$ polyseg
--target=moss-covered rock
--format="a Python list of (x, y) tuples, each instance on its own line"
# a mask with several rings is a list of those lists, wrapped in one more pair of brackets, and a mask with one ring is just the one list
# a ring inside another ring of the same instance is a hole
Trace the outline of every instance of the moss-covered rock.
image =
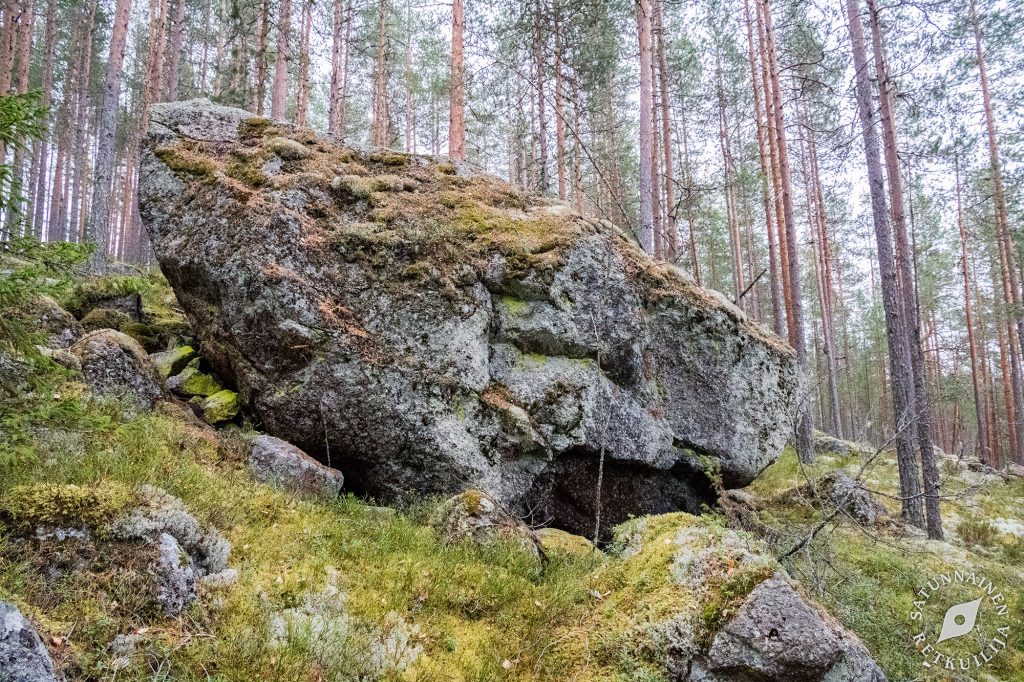
[(133, 318), (123, 311), (109, 308), (94, 308), (85, 315), (81, 320), (81, 324), (86, 331), (94, 331), (100, 329), (111, 329), (122, 331), (126, 327), (134, 322)]
[[(782, 449), (795, 408), (799, 374), (793, 351), (722, 297), (695, 286), (680, 269), (651, 260), (615, 225), (582, 217), (564, 204), (527, 194), (510, 184), (467, 168), (447, 169), (428, 157), (349, 148), (281, 122), (272, 136), (298, 140), (310, 153), (301, 163), (277, 160), (271, 182), (254, 190), (222, 172), (234, 159), (266, 144), (241, 141), (252, 124), (248, 114), (200, 102), (154, 106), (155, 127), (143, 156), (140, 210), (162, 269), (174, 287), (212, 364), (247, 397), (265, 430), (324, 460), (334, 442), (342, 442), (363, 491), (387, 503), (405, 502), (412, 492), (447, 496), (471, 486), (488, 490), (517, 515), (531, 512), (573, 532), (591, 532), (594, 457), (603, 452), (614, 494), (601, 498), (602, 534), (630, 516), (713, 505), (713, 488), (694, 452), (719, 461), (724, 485), (744, 486)], [(163, 162), (153, 150), (165, 146), (200, 152), (218, 169), (212, 182)], [(195, 143), (195, 121), (219, 132)], [(505, 297), (525, 304), (510, 307), (494, 304)], [(487, 399), (502, 390), (507, 407)]]
[(227, 389), (223, 389), (205, 398), (198, 397), (193, 399), (203, 419), (208, 423), (215, 425), (232, 420), (239, 414), (242, 404), (240, 395), (236, 392)]
[(303, 144), (295, 140), (279, 136), (270, 139), (266, 144), (267, 148), (283, 160), (289, 161), (307, 159), (310, 155), (310, 150)]
[(198, 356), (195, 350), (192, 346), (185, 345), (166, 351), (151, 354), (150, 356), (161, 378), (166, 381), (169, 377), (181, 373), (186, 367), (191, 362)]
[(572, 534), (556, 528), (542, 528), (534, 531), (543, 551), (547, 554), (557, 553), (576, 556), (585, 555), (597, 551), (591, 541), (581, 536)]
[(202, 397), (211, 396), (225, 389), (216, 377), (200, 370), (201, 358), (193, 357), (179, 373), (171, 375), (167, 380), (166, 385), (167, 389), (178, 395), (188, 398), (198, 396)]

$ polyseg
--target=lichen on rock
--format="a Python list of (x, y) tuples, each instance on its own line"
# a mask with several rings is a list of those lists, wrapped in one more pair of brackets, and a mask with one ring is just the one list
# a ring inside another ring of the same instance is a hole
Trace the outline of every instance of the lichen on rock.
[[(140, 212), (161, 266), (193, 323), (206, 360), (234, 387), (268, 433), (287, 440), (322, 461), (338, 461), (354, 490), (391, 504), (424, 494), (448, 495), (469, 488), (483, 489), (515, 513), (589, 536), (593, 519), (593, 473), (602, 457), (610, 493), (602, 498), (602, 536), (632, 515), (699, 509), (716, 499), (705, 464), (710, 459), (725, 486), (744, 486), (780, 452), (788, 437), (801, 380), (793, 351), (722, 297), (695, 286), (677, 267), (653, 262), (619, 227), (575, 214), (568, 206), (529, 195), (493, 177), (454, 169), (429, 157), (347, 148), (285, 123), (266, 123), (242, 111), (198, 102), (156, 104), (140, 172)], [(265, 168), (267, 183), (240, 182), (230, 171), (239, 159), (256, 157), (277, 137), (301, 144), (310, 154)]]

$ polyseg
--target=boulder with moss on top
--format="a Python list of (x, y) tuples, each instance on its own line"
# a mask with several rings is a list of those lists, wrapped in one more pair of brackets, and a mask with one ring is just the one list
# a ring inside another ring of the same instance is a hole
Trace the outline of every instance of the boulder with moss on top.
[[(696, 286), (681, 269), (649, 259), (625, 231), (486, 175), (452, 168), (427, 157), (345, 147), (283, 122), (265, 122), (244, 111), (198, 102), (157, 104), (142, 155), (139, 188), (140, 212), (162, 270), (174, 287), (214, 371), (238, 391), (267, 432), (294, 444), (322, 462), (330, 455), (364, 493), (391, 505), (423, 495), (450, 495), (471, 486), (486, 491), (510, 510), (589, 536), (595, 515), (592, 477), (602, 456), (608, 495), (601, 497), (602, 538), (631, 515), (699, 509), (716, 501), (713, 481), (743, 487), (783, 449), (795, 412), (801, 379), (793, 350), (721, 296)], [(230, 175), (240, 158), (269, 160), (260, 170), (268, 181), (252, 185)], [(280, 137), (304, 146), (310, 155), (285, 162), (272, 152)]]

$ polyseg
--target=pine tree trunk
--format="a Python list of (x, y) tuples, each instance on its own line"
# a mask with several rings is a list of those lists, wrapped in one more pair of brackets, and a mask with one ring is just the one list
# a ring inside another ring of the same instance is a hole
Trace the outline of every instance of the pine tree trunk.
[[(33, 224), (35, 236), (41, 240), (45, 238), (45, 226), (47, 187), (49, 156), (49, 140), (55, 129), (52, 124), (56, 121), (52, 115), (48, 113), (46, 134), (39, 145), (39, 151), (33, 175), (34, 179)], [(57, 26), (56, 22), (57, 10), (57, 0), (48, 0), (44, 37), (45, 49), (43, 64), (41, 94), (43, 106), (50, 107), (52, 95)]]
[(955, 163), (957, 218), (961, 249), (961, 268), (964, 290), (965, 319), (968, 338), (968, 348), (970, 357), (973, 397), (975, 406), (977, 426), (977, 452), (982, 462), (992, 465), (986, 412), (982, 397), (982, 387), (979, 381), (979, 361), (972, 310), (971, 283), (968, 271), (967, 234), (964, 220), (961, 193), (959, 158), (957, 156)]
[(92, 263), (95, 272), (105, 272), (109, 237), (110, 204), (115, 160), (115, 145), (123, 60), (132, 0), (117, 0), (114, 17), (100, 113), (89, 233), (90, 238), (97, 244)]
[[(767, 54), (773, 94), (773, 111), (775, 119), (779, 175), (780, 175), (788, 261), (787, 265), (792, 293), (791, 324), (793, 340), (798, 362), (801, 367), (806, 368), (806, 346), (804, 336), (802, 301), (800, 286), (801, 282), (796, 244), (796, 231), (785, 125), (782, 104), (780, 77), (775, 49), (769, 0), (762, 0), (764, 9), (764, 22)], [(796, 427), (796, 447), (800, 459), (805, 462), (813, 461), (813, 426), (809, 406), (805, 404), (801, 408)]]
[(546, 193), (549, 189), (547, 124), (545, 98), (546, 94), (543, 22), (543, 9), (542, 0), (535, 0), (534, 25), (534, 57), (536, 69), (536, 84), (537, 121), (538, 131), (537, 138), (539, 147), (537, 165), (539, 186), (539, 190)]
[(378, 147), (388, 147), (390, 128), (390, 117), (388, 107), (388, 94), (387, 89), (389, 77), (387, 23), (389, 9), (389, 0), (380, 0), (379, 7), (376, 66), (375, 67), (373, 119), (371, 133), (371, 144)]
[(895, 240), (897, 273), (904, 314), (904, 320), (910, 352), (913, 383), (914, 416), (924, 484), (928, 536), (932, 539), (942, 539), (943, 535), (939, 505), (939, 479), (932, 442), (932, 416), (920, 330), (920, 316), (917, 303), (915, 281), (911, 265), (911, 253), (907, 235), (902, 175), (898, 156), (894, 117), (892, 110), (892, 85), (887, 68), (875, 0), (866, 0), (871, 31), (876, 77), (879, 83), (879, 113), (883, 134), (885, 158), (892, 216), (892, 227)]
[(653, 253), (654, 241), (653, 194), (654, 184), (652, 164), (653, 134), (651, 127), (651, 112), (653, 108), (652, 76), (651, 11), (650, 0), (636, 0), (636, 5), (640, 59), (640, 115), (639, 138), (640, 194), (640, 223), (639, 238), (641, 246), (647, 253)]
[[(255, 67), (253, 102), (251, 109), (258, 116), (263, 116), (265, 104), (267, 71), (267, 51), (269, 43), (270, 21), (270, 0), (262, 0), (257, 27), (257, 50), (254, 57)], [(340, 0), (336, 0), (336, 7), (340, 5)]]
[(556, 155), (558, 194), (560, 199), (565, 201), (567, 192), (566, 163), (566, 129), (562, 66), (562, 40), (561, 31), (560, 0), (555, 0), (555, 13), (554, 36), (555, 43), (554, 60), (556, 132)]
[(274, 77), (271, 101), (271, 117), (276, 120), (285, 120), (286, 114), (288, 79), (288, 62), (290, 58), (291, 0), (280, 0), (276, 41), (276, 51), (274, 69)]
[(452, 47), (450, 61), (450, 103), (449, 126), (449, 155), (452, 159), (461, 161), (465, 159), (465, 124), (464, 101), (465, 96), (464, 85), (463, 50), (464, 10), (463, 0), (453, 0), (452, 33)]
[(667, 59), (665, 45), (665, 32), (663, 20), (663, 8), (664, 0), (654, 0), (653, 10), (654, 14), (654, 31), (657, 47), (658, 70), (661, 95), (661, 106), (664, 194), (665, 204), (664, 233), (666, 237), (665, 250), (665, 258), (674, 263), (678, 260), (679, 242), (677, 212), (675, 198), (675, 179), (671, 153), (672, 141), (671, 112)]
[(302, 26), (299, 55), (299, 80), (296, 98), (295, 124), (299, 126), (307, 126), (310, 86), (310, 40), (312, 25), (312, 0), (304, 0), (302, 4)]
[[(971, 0), (970, 7), (980, 85), (982, 92), (992, 179), (997, 235), (1001, 253), (1001, 266), (1003, 273), (1003, 287), (1007, 294), (1006, 299), (1013, 312), (1007, 314), (1008, 331), (1012, 362), (1012, 382), (1014, 409), (1018, 421), (1014, 424), (1014, 431), (1019, 435), (1024, 433), (1024, 381), (1021, 377), (1021, 356), (1024, 350), (1024, 303), (1022, 299), (1021, 285), (1015, 266), (1017, 262), (1013, 240), (1010, 235), (1009, 220), (1004, 182), (1002, 176), (1002, 166), (996, 132), (993, 106), (989, 86), (986, 63), (975, 2)], [(1014, 453), (1015, 462), (1024, 463), (1024, 442), (1019, 438)]]
[(166, 64), (166, 72), (163, 79), (165, 85), (163, 100), (168, 101), (176, 101), (179, 96), (180, 68), (184, 31), (184, 24), (186, 5), (187, 0), (176, 0), (173, 22), (170, 26), (167, 53), (169, 58)]
[(892, 244), (892, 229), (889, 219), (879, 141), (875, 127), (869, 77), (866, 47), (860, 16), (860, 0), (847, 0), (847, 12), (856, 79), (855, 88), (866, 158), (870, 194), (889, 352), (898, 469), (900, 476), (900, 489), (903, 517), (915, 526), (924, 527), (925, 523), (920, 483), (912, 439), (913, 384), (910, 352), (899, 292), (899, 277), (896, 270)]

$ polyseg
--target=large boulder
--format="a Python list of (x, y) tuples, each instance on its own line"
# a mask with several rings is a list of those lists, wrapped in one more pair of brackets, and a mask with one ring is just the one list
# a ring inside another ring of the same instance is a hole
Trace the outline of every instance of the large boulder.
[[(141, 214), (159, 262), (217, 374), (233, 381), (266, 430), (318, 458), (340, 464), (354, 490), (390, 503), (418, 494), (441, 494), (480, 487), (512, 510), (578, 533), (591, 534), (598, 498), (605, 530), (635, 514), (698, 509), (714, 500), (710, 476), (731, 487), (744, 485), (778, 455), (792, 430), (800, 378), (793, 350), (719, 295), (697, 287), (675, 266), (655, 263), (613, 224), (576, 215), (564, 204), (525, 195), (511, 185), (420, 156), (343, 148), (301, 129), (202, 101), (157, 104), (142, 158), (139, 193)], [(594, 495), (600, 468), (603, 494)]]
[(34, 628), (14, 604), (6, 601), (0, 601), (0, 682), (54, 682), (58, 679), (50, 656), (40, 637)]

